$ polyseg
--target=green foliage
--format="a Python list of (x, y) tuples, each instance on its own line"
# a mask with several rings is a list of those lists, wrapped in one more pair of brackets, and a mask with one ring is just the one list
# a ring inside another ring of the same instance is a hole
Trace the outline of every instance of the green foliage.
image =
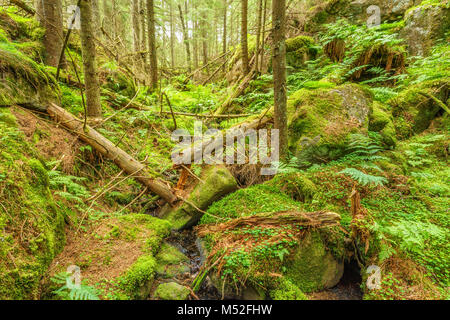
[(371, 185), (378, 186), (382, 186), (388, 182), (388, 180), (387, 179), (383, 177), (370, 175), (363, 172), (357, 169), (353, 168), (347, 168), (342, 171), (338, 173), (343, 174), (344, 174), (350, 177), (354, 180), (358, 182), (360, 184), (364, 186)]
[(62, 272), (57, 274), (51, 278), (52, 282), (58, 285), (63, 285), (58, 289), (52, 292), (63, 300), (99, 300), (98, 294), (99, 294), (98, 290), (91, 286), (90, 286), (83, 282), (79, 285), (75, 285), (73, 284), (68, 287), (67, 283), (72, 283), (72, 276), (66, 272)]
[(56, 193), (67, 200), (76, 202), (83, 203), (83, 199), (89, 196), (89, 193), (85, 187), (78, 183), (84, 181), (87, 179), (63, 174), (62, 172), (54, 170), (47, 172), (50, 180), (50, 185), (51, 189), (58, 190), (62, 189), (65, 191), (57, 191)]

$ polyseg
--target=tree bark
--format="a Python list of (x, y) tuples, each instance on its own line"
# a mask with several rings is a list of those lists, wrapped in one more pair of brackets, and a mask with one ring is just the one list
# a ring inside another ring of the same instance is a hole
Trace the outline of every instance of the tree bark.
[(175, 38), (174, 21), (173, 14), (174, 16), (173, 7), (172, 1), (169, 1), (170, 19), (170, 46), (171, 62), (171, 66), (173, 70), (175, 67), (175, 57), (174, 48), (175, 46), (174, 44)]
[(287, 117), (287, 106), (286, 83), (286, 55), (285, 32), (285, 20), (286, 0), (277, 0), (272, 2), (272, 8), (273, 24), (272, 28), (273, 48), (273, 55), (272, 60), (273, 68), (274, 90), (274, 117), (275, 129), (280, 130), (279, 135), (280, 139), (279, 144), (280, 154), (280, 158), (283, 159), (287, 156), (288, 146)]
[(99, 81), (97, 73), (96, 52), (92, 19), (92, 0), (80, 0), (81, 28), (81, 36), (82, 54), (84, 75), (86, 98), (87, 112), (87, 116), (91, 118), (101, 118), (102, 116)]
[(183, 34), (183, 38), (185, 45), (186, 49), (186, 53), (187, 65), (188, 72), (191, 72), (191, 58), (189, 41), (187, 32), (184, 20), (183, 13), (181, 6), (182, 5), (178, 5), (179, 12), (181, 25), (182, 25)]
[(204, 9), (202, 13), (202, 43), (203, 55), (202, 53), (203, 60), (203, 64), (204, 66), (208, 64), (208, 51), (207, 34), (208, 24), (207, 17), (207, 13), (205, 9)]
[(261, 31), (261, 22), (262, 16), (263, 4), (262, 0), (258, 0), (258, 4), (257, 23), (257, 30), (256, 41), (255, 60), (255, 69), (258, 74), (260, 69), (259, 62), (260, 47)]
[(248, 41), (247, 37), (248, 31), (247, 32), (248, 16), (248, 0), (241, 0), (242, 11), (241, 24), (241, 40), (242, 62), (242, 70), (244, 74), (248, 74), (250, 70), (249, 66), (248, 49)]
[(177, 200), (177, 198), (170, 188), (167, 183), (153, 179), (147, 169), (143, 164), (136, 160), (92, 128), (87, 126), (86, 130), (83, 130), (83, 121), (76, 118), (70, 113), (62, 108), (52, 104), (46, 109), (50, 116), (57, 122), (79, 136), (81, 140), (87, 143), (103, 155), (107, 157), (128, 174), (132, 176), (151, 191), (160, 196), (172, 206)]
[(156, 50), (155, 28), (154, 5), (154, 0), (147, 0), (148, 29), (149, 48), (150, 58), (150, 85), (152, 89), (156, 89), (158, 84), (158, 70)]
[[(63, 24), (62, 7), (61, 0), (36, 0), (36, 9), (37, 19), (45, 29), (45, 32), (43, 42), (45, 49), (45, 64), (55, 67), (58, 67), (59, 60), (64, 40)], [(61, 63), (61, 68), (67, 64), (64, 57)]]
[(135, 52), (140, 52), (141, 50), (141, 33), (140, 12), (140, 7), (139, 0), (132, 0), (132, 15), (133, 37), (133, 47)]
[[(224, 0), (224, 7), (223, 26), (223, 36), (222, 53), (225, 54), (227, 49), (227, 19), (228, 5), (228, 1), (226, 0)], [(225, 72), (226, 66), (225, 64), (223, 67), (223, 72)], [(226, 60), (226, 56), (224, 59)]]

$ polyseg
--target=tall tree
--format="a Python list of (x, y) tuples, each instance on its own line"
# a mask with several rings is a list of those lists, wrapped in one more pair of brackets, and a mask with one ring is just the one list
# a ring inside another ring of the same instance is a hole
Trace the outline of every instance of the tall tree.
[(258, 0), (258, 4), (257, 23), (257, 30), (256, 41), (255, 60), (255, 68), (256, 72), (259, 72), (259, 57), (260, 51), (261, 25), (263, 5), (263, 1), (262, 0)]
[(172, 0), (169, 0), (170, 21), (170, 48), (171, 62), (171, 66), (173, 70), (175, 67), (175, 43), (174, 45), (175, 39), (174, 20), (173, 16), (174, 16)]
[(139, 0), (132, 0), (132, 23), (133, 29), (132, 27), (133, 33), (133, 47), (135, 52), (140, 52), (141, 50), (141, 33), (140, 12), (140, 5)]
[(188, 36), (187, 28), (186, 28), (182, 10), (181, 5), (178, 5), (180, 20), (182, 26), (183, 34), (183, 40), (185, 44), (186, 50), (186, 55), (188, 72), (192, 71), (191, 70), (191, 58), (189, 41)]
[(207, 19), (208, 19), (206, 8), (204, 8), (204, 10), (202, 12), (202, 19), (201, 17), (202, 23), (202, 44), (203, 52), (202, 56), (203, 60), (203, 65), (207, 65), (208, 61), (208, 50), (207, 35), (208, 23)]
[(274, 0), (272, 3), (272, 28), (273, 50), (272, 62), (273, 68), (274, 94), (274, 115), (275, 129), (279, 129), (279, 146), (281, 160), (287, 156), (288, 146), (287, 117), (287, 106), (286, 83), (286, 61), (285, 24), (286, 16), (285, 12), (286, 8), (286, 0)]
[(83, 64), (87, 111), (87, 117), (97, 119), (102, 117), (99, 81), (97, 73), (96, 55), (96, 51), (94, 39), (94, 32), (92, 18), (92, 1), (96, 0), (80, 0), (81, 35), (82, 55)]
[(158, 70), (156, 50), (156, 41), (155, 32), (156, 34), (155, 25), (154, 4), (154, 0), (147, 0), (147, 6), (148, 28), (148, 33), (150, 61), (150, 86), (154, 89), (156, 89), (158, 84)]
[[(45, 64), (55, 67), (58, 67), (59, 60), (64, 40), (62, 8), (61, 0), (36, 0), (36, 14), (38, 20), (45, 29), (45, 32), (43, 42), (45, 49)], [(65, 58), (61, 62), (63, 67), (65, 64)]]
[(241, 44), (243, 71), (244, 74), (248, 74), (250, 71), (249, 65), (248, 48), (247, 32), (248, 18), (248, 0), (241, 0), (242, 9), (241, 16)]
[[(222, 53), (225, 55), (225, 54), (227, 50), (227, 23), (228, 1), (226, 0), (224, 0), (224, 6), (223, 25), (223, 29), (222, 42), (223, 40), (222, 47)], [(224, 73), (226, 68), (225, 64), (224, 63), (223, 70)], [(224, 56), (224, 60), (226, 60), (226, 56), (225, 56)]]
[(147, 54), (148, 40), (146, 30), (147, 26), (146, 11), (146, 0), (140, 0), (140, 12), (141, 32), (141, 49), (142, 51), (141, 58), (144, 65), (144, 70), (148, 70), (147, 59)]

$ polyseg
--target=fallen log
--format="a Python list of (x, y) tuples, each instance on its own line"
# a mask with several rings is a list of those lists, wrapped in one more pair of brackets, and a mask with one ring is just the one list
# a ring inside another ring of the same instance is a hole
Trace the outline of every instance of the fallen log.
[(152, 178), (145, 165), (136, 160), (92, 128), (88, 126), (83, 131), (83, 121), (76, 118), (72, 114), (60, 107), (54, 104), (50, 104), (47, 109), (47, 112), (53, 120), (79, 136), (81, 140), (87, 143), (103, 155), (110, 159), (119, 167), (145, 186), (151, 191), (158, 195), (172, 205), (179, 199), (172, 191), (168, 184)]
[(308, 213), (293, 211), (287, 212), (259, 214), (251, 216), (234, 219), (224, 223), (203, 225), (196, 227), (197, 232), (200, 237), (203, 237), (210, 233), (223, 232), (239, 228), (246, 227), (262, 226), (267, 227), (277, 227), (281, 225), (294, 224), (305, 227), (316, 228), (330, 227), (339, 225), (341, 218), (339, 214), (332, 212), (323, 211)]
[(218, 108), (214, 114), (216, 115), (220, 115), (230, 111), (229, 109), (233, 103), (233, 100), (237, 98), (243, 94), (245, 90), (253, 79), (257, 72), (253, 69), (241, 82), (237, 88), (231, 93), (223, 104)]
[(9, 0), (10, 4), (16, 5), (18, 7), (23, 10), (27, 13), (31, 15), (35, 15), (36, 13), (36, 11), (26, 3), (24, 1), (20, 0)]

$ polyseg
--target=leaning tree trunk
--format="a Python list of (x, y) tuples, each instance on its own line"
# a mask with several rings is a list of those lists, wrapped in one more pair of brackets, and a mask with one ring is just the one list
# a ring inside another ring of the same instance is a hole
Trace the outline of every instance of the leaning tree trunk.
[[(45, 49), (45, 64), (55, 67), (58, 67), (59, 60), (64, 40), (63, 24), (62, 7), (61, 0), (36, 0), (36, 9), (37, 19), (45, 29), (45, 32), (43, 42)], [(65, 58), (61, 62), (61, 66), (65, 66)]]
[(97, 72), (96, 55), (96, 51), (94, 39), (94, 31), (92, 25), (92, 13), (91, 0), (81, 0), (80, 3), (81, 27), (81, 36), (82, 54), (86, 95), (87, 116), (94, 119), (102, 117), (99, 82)]
[(156, 50), (155, 27), (154, 4), (154, 0), (147, 0), (147, 6), (148, 28), (149, 49), (150, 57), (150, 85), (152, 89), (156, 89), (158, 84), (158, 70)]
[(166, 182), (156, 180), (152, 178), (145, 165), (136, 160), (92, 128), (88, 126), (84, 130), (84, 123), (62, 108), (51, 103), (47, 108), (48, 114), (57, 122), (79, 136), (81, 140), (86, 142), (103, 155), (107, 157), (123, 170), (145, 186), (151, 191), (158, 195), (172, 206), (178, 199)]
[[(248, 20), (247, 22), (248, 10), (248, 0), (241, 0), (242, 9), (241, 30), (241, 40), (242, 60), (242, 64), (243, 70), (242, 70), (244, 74), (248, 74), (250, 70), (249, 65), (248, 51), (247, 26)], [(275, 0), (273, 1), (276, 2)]]
[(280, 138), (279, 142), (280, 156), (283, 160), (287, 154), (288, 143), (287, 120), (287, 106), (286, 83), (286, 55), (285, 32), (285, 13), (286, 5), (285, 0), (277, 0), (272, 3), (273, 24), (272, 28), (273, 48), (273, 55), (272, 60), (273, 68), (274, 90), (274, 118), (275, 128), (280, 130), (279, 135)]

